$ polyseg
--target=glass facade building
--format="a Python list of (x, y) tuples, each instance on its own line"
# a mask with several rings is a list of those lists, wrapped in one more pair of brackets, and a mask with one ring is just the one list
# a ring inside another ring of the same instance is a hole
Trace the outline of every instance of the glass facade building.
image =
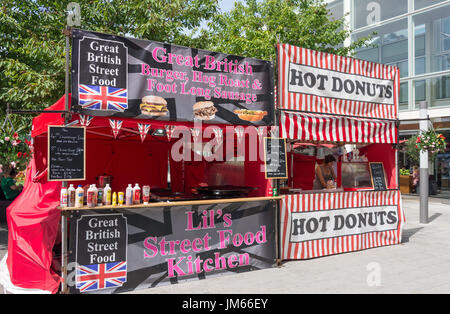
[[(401, 76), (400, 89), (400, 141), (405, 140), (419, 133), (419, 105), (421, 101), (426, 101), (428, 106), (428, 113), (434, 128), (438, 133), (443, 133), (450, 143), (450, 0), (328, 0), (328, 7), (334, 18), (344, 18), (351, 31), (351, 35), (344, 44), (350, 44), (353, 40), (363, 37), (371, 36), (370, 47), (359, 49), (354, 53), (356, 58), (399, 67)], [(436, 159), (430, 162), (430, 194), (446, 197), (450, 197), (450, 146), (446, 153), (438, 155)], [(418, 163), (411, 160), (406, 153), (401, 153), (399, 159), (400, 167), (409, 169)]]

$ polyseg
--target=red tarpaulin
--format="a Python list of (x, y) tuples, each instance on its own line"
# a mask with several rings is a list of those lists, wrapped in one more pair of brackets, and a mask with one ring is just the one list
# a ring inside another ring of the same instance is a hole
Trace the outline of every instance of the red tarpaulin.
[[(293, 175), (289, 177), (289, 184), (292, 188), (296, 189), (300, 188), (304, 190), (313, 190), (313, 183), (315, 176), (316, 157), (297, 154), (288, 153), (288, 158), (287, 158), (291, 174)], [(292, 162), (292, 168), (291, 165), (291, 160)]]
[[(60, 218), (60, 211), (55, 209), (59, 204), (59, 196), (62, 182), (47, 182), (45, 173), (46, 155), (46, 143), (34, 140), (34, 147), (35, 155), (28, 166), (23, 191), (7, 209), (8, 233), (8, 246), (7, 265), (11, 283), (17, 287), (28, 289), (38, 289), (56, 293), (60, 283), (60, 278), (51, 267), (54, 261), (53, 248), (60, 235), (58, 231)], [(45, 113), (33, 119), (32, 132), (32, 137), (47, 132), (47, 125), (60, 125), (64, 123), (64, 119), (61, 113)], [(64, 110), (65, 101), (64, 96), (46, 110)], [(40, 181), (32, 182), (38, 178), (41, 173)]]
[(21, 288), (46, 290), (53, 293), (57, 292), (60, 281), (59, 276), (52, 270), (53, 256), (53, 248), (59, 236), (58, 230), (60, 214), (56, 208), (59, 204), (60, 182), (41, 182), (33, 183), (32, 179), (37, 172), (34, 158), (28, 168), (24, 188), (21, 194), (7, 209), (8, 232), (8, 253), (7, 264), (11, 281), (14, 285)]

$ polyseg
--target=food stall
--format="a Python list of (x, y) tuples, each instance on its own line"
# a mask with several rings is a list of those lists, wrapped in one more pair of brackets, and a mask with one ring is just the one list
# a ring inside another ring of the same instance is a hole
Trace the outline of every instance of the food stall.
[[(288, 179), (280, 182), (280, 191), (283, 195), (280, 211), (280, 259), (285, 260), (307, 259), (401, 243), (403, 226), (405, 219), (401, 204), (398, 177), (397, 160), (399, 75), (398, 68), (279, 43), (278, 48), (278, 62), (277, 109), (279, 113), (280, 134), (288, 143), (288, 162), (290, 166)], [(319, 173), (323, 175), (325, 171), (330, 172), (326, 184), (319, 181)]]
[[(12, 283), (25, 288), (67, 293), (116, 293), (220, 275), (274, 267), (277, 261), (277, 205), (280, 198), (272, 195), (273, 181), (266, 178), (264, 162), (261, 158), (264, 138), (270, 136), (274, 118), (272, 64), (266, 61), (235, 56), (172, 45), (72, 29), (72, 91), (67, 115), (48, 113), (34, 118), (32, 135), (35, 151), (23, 192), (18, 201), (9, 208), (10, 242), (7, 263)], [(71, 185), (85, 197), (77, 204), (65, 191)], [(48, 110), (63, 110), (66, 99), (62, 98)], [(127, 191), (130, 184), (133, 188), (132, 203), (128, 203)], [(29, 211), (37, 213), (31, 222)], [(106, 193), (111, 193), (112, 199), (108, 203)], [(27, 279), (31, 272), (35, 273), (32, 281)]]

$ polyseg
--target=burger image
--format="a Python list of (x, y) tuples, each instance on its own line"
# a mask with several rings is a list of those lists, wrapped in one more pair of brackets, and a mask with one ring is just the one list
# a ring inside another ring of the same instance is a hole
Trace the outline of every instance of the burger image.
[(162, 116), (167, 115), (168, 111), (167, 106), (167, 102), (164, 98), (157, 96), (146, 96), (142, 99), (142, 103), (140, 105), (141, 113), (145, 115), (154, 116)]
[(217, 108), (215, 108), (213, 102), (209, 101), (202, 101), (194, 104), (193, 109), (194, 113), (194, 117), (197, 119), (204, 120), (210, 120), (215, 118), (215, 113), (217, 112)]
[(255, 110), (240, 109), (238, 110), (234, 110), (234, 113), (238, 115), (238, 116), (241, 120), (250, 121), (259, 121), (263, 119), (266, 114), (267, 116), (267, 111)]

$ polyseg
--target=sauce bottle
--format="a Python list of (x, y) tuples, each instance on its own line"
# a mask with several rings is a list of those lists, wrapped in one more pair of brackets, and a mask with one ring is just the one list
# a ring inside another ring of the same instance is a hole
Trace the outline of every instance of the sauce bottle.
[(150, 199), (150, 186), (148, 185), (144, 185), (142, 190), (143, 194), (142, 192), (143, 203), (145, 204), (148, 204)]
[(84, 190), (82, 186), (83, 185), (78, 185), (77, 190), (76, 188), (75, 203), (75, 207), (79, 207), (77, 208), (83, 207), (84, 203)]
[(64, 208), (68, 206), (68, 191), (66, 187), (64, 187), (61, 189), (60, 196), (60, 205), (63, 209)]
[(141, 193), (141, 189), (138, 184), (139, 183), (136, 183), (134, 188), (133, 189), (133, 204), (140, 204)]
[(125, 204), (128, 205), (132, 205), (133, 199), (133, 188), (131, 184), (128, 184), (128, 187), (126, 188), (125, 199)]
[(111, 193), (112, 191), (110, 186), (108, 185), (110, 184), (106, 184), (105, 188), (104, 189), (104, 204), (107, 205), (111, 205), (111, 195), (112, 197)]
[(102, 206), (103, 205), (104, 197), (104, 189), (102, 188), (98, 188), (97, 191), (97, 204), (98, 206)]
[(87, 191), (87, 206), (90, 207), (95, 207), (96, 203), (95, 196), (95, 190), (92, 185), (91, 184)]
[(125, 199), (124, 192), (118, 192), (118, 205), (124, 205)]
[(98, 202), (97, 203), (98, 197), (98, 190), (95, 184), (92, 185), (94, 192), (94, 198), (93, 203), (94, 201), (94, 206), (96, 206)]
[(115, 191), (112, 195), (112, 206), (117, 206), (117, 194)]
[(74, 184), (70, 184), (69, 188), (68, 189), (68, 207), (74, 207), (75, 205), (76, 191), (73, 185)]

